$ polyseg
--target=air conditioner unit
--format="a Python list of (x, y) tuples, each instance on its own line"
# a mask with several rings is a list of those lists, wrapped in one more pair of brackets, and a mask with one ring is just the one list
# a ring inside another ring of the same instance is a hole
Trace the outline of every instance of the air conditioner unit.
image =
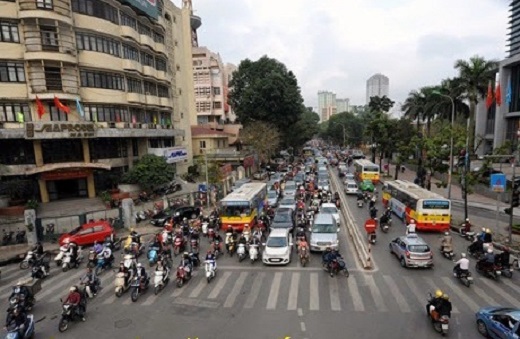
[(111, 128), (115, 128), (116, 127), (116, 123), (112, 122), (110, 122), (109, 124), (108, 122), (108, 127)]
[(130, 128), (130, 123), (124, 123), (124, 128)]

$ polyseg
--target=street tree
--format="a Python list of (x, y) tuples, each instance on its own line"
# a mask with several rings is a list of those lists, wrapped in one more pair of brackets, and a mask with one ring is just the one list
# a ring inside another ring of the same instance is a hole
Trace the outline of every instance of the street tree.
[[(283, 131), (288, 131), (297, 122), (304, 111), (303, 100), (296, 76), (283, 63), (263, 55), (257, 62), (246, 59), (241, 62), (237, 70), (233, 74), (233, 78), (230, 84), (231, 90), (229, 94), (229, 100), (237, 115), (240, 122), (245, 126), (262, 121), (275, 126)], [(288, 133), (284, 133), (283, 137), (288, 137)]]
[(171, 165), (167, 163), (165, 158), (151, 154), (149, 154), (142, 157), (123, 177), (122, 182), (132, 184), (137, 184), (146, 190), (152, 190), (173, 180), (175, 174), (175, 170)]
[(364, 140), (365, 122), (362, 118), (350, 112), (343, 112), (332, 116), (325, 124), (326, 128), (322, 132), (321, 137), (330, 137), (336, 144), (343, 144), (343, 125), (345, 128), (345, 141), (347, 145), (358, 146), (362, 144)]
[(260, 158), (260, 162), (267, 162), (277, 149), (279, 148), (281, 139), (279, 130), (273, 125), (266, 122), (258, 121), (253, 124), (246, 125), (241, 132), (241, 138), (243, 142), (256, 150)]
[(305, 108), (304, 112), (300, 116), (297, 122), (287, 131), (287, 135), (285, 139), (286, 145), (292, 147), (295, 151), (303, 147), (306, 142), (310, 140), (319, 133), (319, 117), (316, 113), (309, 109)]
[(390, 99), (385, 95), (381, 97), (377, 96), (370, 97), (369, 104), (368, 106), (370, 111), (378, 111), (388, 113), (393, 106), (395, 102)]

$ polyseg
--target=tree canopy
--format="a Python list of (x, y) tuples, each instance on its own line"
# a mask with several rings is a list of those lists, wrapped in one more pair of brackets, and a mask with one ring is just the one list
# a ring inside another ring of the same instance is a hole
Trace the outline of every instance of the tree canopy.
[(165, 158), (151, 154), (149, 154), (142, 157), (123, 177), (123, 182), (131, 184), (139, 184), (146, 190), (151, 190), (157, 187), (172, 181), (175, 175), (175, 170), (171, 165), (167, 163)]
[(276, 126), (262, 121), (258, 121), (253, 124), (246, 125), (246, 126), (241, 133), (241, 138), (244, 143), (252, 146), (257, 152), (261, 161), (267, 162), (272, 154), (277, 150), (280, 144), (280, 134)]

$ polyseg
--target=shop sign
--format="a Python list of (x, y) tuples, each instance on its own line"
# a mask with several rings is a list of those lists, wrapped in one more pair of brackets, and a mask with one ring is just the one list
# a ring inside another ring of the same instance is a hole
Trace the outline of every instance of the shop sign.
[(184, 147), (174, 147), (170, 148), (166, 148), (164, 151), (164, 156), (166, 159), (167, 163), (176, 163), (187, 159), (188, 157), (188, 153), (186, 148)]
[(252, 156), (246, 156), (243, 161), (243, 165), (245, 168), (249, 168), (254, 166), (254, 157)]
[(232, 172), (232, 165), (230, 164), (225, 164), (219, 168), (219, 171), (221, 175), (221, 177), (225, 178), (229, 176)]
[(86, 178), (90, 173), (91, 175), (91, 170), (87, 169), (79, 169), (77, 170), (62, 170), (46, 172), (41, 174), (41, 179), (44, 180), (66, 180), (73, 179)]
[(55, 139), (78, 138), (92, 138), (96, 137), (96, 131), (95, 124), (90, 122), (33, 122), (25, 124), (25, 139)]

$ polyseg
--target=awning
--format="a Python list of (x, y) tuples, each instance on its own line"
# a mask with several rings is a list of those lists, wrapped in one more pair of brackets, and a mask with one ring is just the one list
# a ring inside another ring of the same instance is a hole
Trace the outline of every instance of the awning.
[(48, 164), (38, 167), (28, 168), (24, 174), (29, 175), (41, 173), (58, 170), (65, 170), (69, 169), (71, 170), (80, 168), (85, 169), (85, 168), (92, 169), (99, 169), (110, 170), (112, 165), (100, 163), (69, 162), (67, 163), (60, 163)]

